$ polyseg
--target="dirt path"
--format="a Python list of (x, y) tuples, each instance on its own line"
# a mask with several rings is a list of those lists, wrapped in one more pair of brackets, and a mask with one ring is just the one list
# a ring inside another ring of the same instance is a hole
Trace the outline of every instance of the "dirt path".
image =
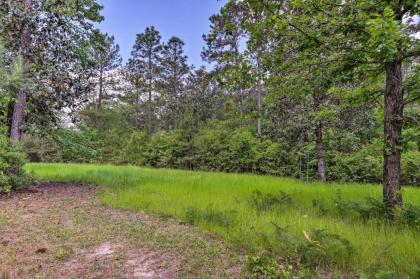
[(209, 235), (204, 235), (192, 227), (180, 224), (174, 220), (141, 213), (131, 213), (101, 206), (96, 199), (96, 191), (94, 187), (80, 184), (48, 184), (44, 183), (32, 189), (7, 196), (0, 196), (0, 279), (13, 278), (187, 278), (236, 278), (241, 276), (241, 259), (223, 244)]

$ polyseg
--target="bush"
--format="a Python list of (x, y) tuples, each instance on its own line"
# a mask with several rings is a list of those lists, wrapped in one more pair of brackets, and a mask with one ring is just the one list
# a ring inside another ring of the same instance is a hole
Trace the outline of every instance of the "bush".
[(27, 161), (26, 155), (20, 145), (16, 144), (11, 144), (6, 136), (0, 136), (0, 193), (7, 193), (19, 188), (30, 182), (31, 180), (30, 176), (23, 171), (23, 166)]
[(132, 132), (129, 138), (125, 143), (119, 154), (117, 160), (116, 158), (116, 163), (123, 164), (129, 164), (142, 166), (146, 165), (148, 148), (148, 140), (145, 132)]
[(228, 148), (227, 140), (229, 136), (225, 129), (213, 129), (207, 128), (202, 130), (201, 130), (195, 138), (194, 143), (195, 154), (194, 155), (194, 165), (199, 169), (213, 171), (220, 171), (225, 170), (227, 162)]
[(417, 150), (411, 150), (402, 154), (401, 167), (401, 179), (403, 184), (410, 185), (414, 185), (420, 187), (420, 152)]
[(371, 145), (368, 145), (356, 152), (349, 154), (344, 154), (339, 152), (335, 152), (329, 157), (333, 157), (327, 163), (328, 166), (327, 171), (328, 178), (333, 181), (352, 182), (377, 183), (382, 181), (383, 166), (382, 147), (382, 143), (378, 142)]
[(58, 129), (53, 136), (49, 136), (45, 138), (28, 137), (24, 139), (24, 144), (30, 156), (31, 160), (35, 161), (50, 162), (67, 162), (88, 163), (101, 161), (101, 155), (100, 142), (97, 133), (93, 130), (83, 126), (78, 130), (70, 129)]
[(258, 148), (259, 156), (257, 166), (257, 171), (260, 173), (273, 175), (286, 176), (292, 176), (294, 173), (294, 163), (291, 157), (291, 152), (287, 151), (286, 147), (278, 143), (273, 142), (269, 140), (266, 140), (258, 144)]
[(258, 154), (257, 147), (258, 142), (256, 138), (249, 131), (241, 130), (236, 130), (233, 134), (228, 143), (228, 159), (226, 162), (226, 171), (237, 172), (256, 172)]
[(319, 265), (329, 265), (331, 264), (343, 267), (348, 264), (352, 256), (354, 249), (350, 242), (338, 235), (330, 233), (324, 230), (314, 229), (308, 233), (304, 231), (304, 239), (298, 247), (298, 252), (303, 263), (311, 267), (315, 267)]
[(253, 256), (248, 257), (247, 262), (247, 269), (249, 273), (247, 277), (257, 279), (278, 279), (283, 278), (280, 274), (279, 266), (270, 254), (265, 253), (261, 253), (261, 254)]

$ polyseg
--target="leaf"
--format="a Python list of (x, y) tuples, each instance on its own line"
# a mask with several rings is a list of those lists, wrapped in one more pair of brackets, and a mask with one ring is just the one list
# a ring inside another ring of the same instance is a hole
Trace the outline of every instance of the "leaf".
[(308, 233), (304, 230), (303, 229), (303, 234), (305, 239), (312, 244), (319, 245), (319, 241), (318, 241), (311, 239), (311, 238)]

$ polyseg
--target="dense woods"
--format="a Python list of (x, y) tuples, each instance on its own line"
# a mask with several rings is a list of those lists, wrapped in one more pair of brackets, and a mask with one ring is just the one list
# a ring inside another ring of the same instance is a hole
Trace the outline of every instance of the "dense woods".
[(129, 61), (123, 64), (114, 38), (95, 29), (93, 23), (101, 20), (100, 7), (94, 0), (80, 2), (39, 0), (1, 1), (0, 31), (4, 50), (2, 56), (2, 136), (9, 136), (13, 146), (22, 141), (32, 161), (57, 162), (100, 162), (146, 166), (233, 172), (246, 172), (293, 177), (308, 180), (384, 183), (384, 201), (392, 207), (403, 203), (399, 194), (402, 185), (420, 185), (419, 77), (418, 18), (419, 6), (416, 1), (343, 2), (331, 1), (230, 1), (216, 14), (210, 17), (211, 31), (204, 35), (203, 60), (210, 64), (207, 68), (188, 65), (182, 38), (173, 37), (163, 41), (158, 30), (152, 26), (139, 31)]

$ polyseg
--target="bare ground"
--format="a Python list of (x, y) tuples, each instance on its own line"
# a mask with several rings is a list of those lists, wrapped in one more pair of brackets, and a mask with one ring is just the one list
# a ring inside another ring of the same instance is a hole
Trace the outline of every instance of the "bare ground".
[(220, 241), (192, 227), (181, 224), (175, 220), (142, 213), (135, 213), (113, 209), (100, 205), (96, 198), (96, 187), (83, 184), (53, 184), (43, 183), (27, 190), (6, 196), (0, 196), (0, 279), (20, 278), (236, 278), (241, 277), (242, 258)]

